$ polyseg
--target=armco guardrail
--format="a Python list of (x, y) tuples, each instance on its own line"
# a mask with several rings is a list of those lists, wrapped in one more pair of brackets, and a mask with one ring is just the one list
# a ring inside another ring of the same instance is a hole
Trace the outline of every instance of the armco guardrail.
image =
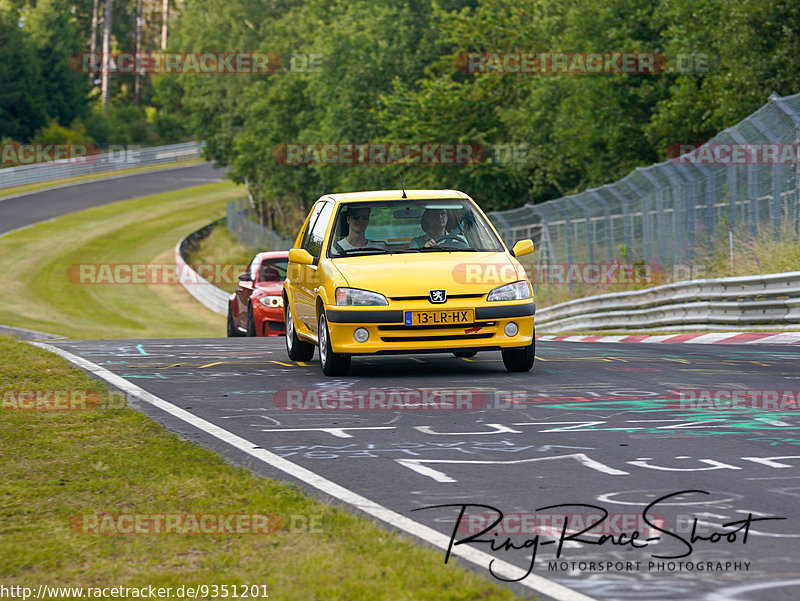
[(773, 329), (800, 328), (800, 271), (765, 275), (697, 280), (668, 284), (648, 289), (600, 295), (574, 300), (537, 310), (536, 329), (538, 333), (549, 333), (579, 331), (649, 329), (694, 330), (716, 328), (736, 329), (740, 327), (767, 326)]
[[(672, 330), (692, 330), (767, 326), (772, 330), (800, 328), (800, 271), (765, 275), (697, 280), (667, 284), (647, 289), (594, 296), (575, 300), (536, 310), (536, 332), (542, 334), (576, 331), (665, 329)], [(176, 246), (175, 258), (180, 280), (191, 295), (208, 308), (222, 315), (226, 315), (229, 294), (204, 279), (187, 265), (184, 256), (188, 246), (207, 236), (214, 224), (209, 224), (180, 241)]]
[(175, 257), (177, 272), (179, 276), (179, 280), (186, 290), (197, 300), (212, 311), (222, 315), (227, 315), (227, 307), (230, 294), (212, 284), (192, 269), (186, 262), (184, 256), (189, 246), (206, 237), (218, 222), (214, 222), (194, 232), (178, 242), (175, 248)]
[(121, 147), (116, 151), (80, 158), (64, 159), (56, 161), (17, 166), (0, 169), (0, 189), (15, 186), (116, 170), (165, 164), (198, 158), (202, 157), (202, 145), (196, 142), (185, 143), (158, 147), (140, 148)]

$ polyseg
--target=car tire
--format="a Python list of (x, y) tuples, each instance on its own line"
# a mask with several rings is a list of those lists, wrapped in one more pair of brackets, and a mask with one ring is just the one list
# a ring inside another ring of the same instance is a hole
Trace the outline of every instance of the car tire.
[(502, 349), (502, 355), (503, 363), (508, 371), (513, 372), (525, 372), (530, 371), (533, 366), (535, 357), (535, 340), (532, 340), (530, 345), (522, 348)]
[(253, 311), (252, 304), (248, 304), (247, 323), (247, 337), (256, 337), (257, 335)]
[(290, 360), (295, 361), (308, 361), (312, 359), (314, 352), (314, 345), (308, 342), (300, 340), (297, 335), (293, 322), (293, 318), (290, 306), (287, 299), (285, 306), (284, 313), (286, 332), (286, 349)]
[(320, 360), (323, 373), (327, 376), (343, 376), (348, 374), (351, 364), (351, 356), (333, 352), (331, 345), (329, 330), (328, 332), (326, 317), (323, 309), (319, 316), (319, 326), (318, 330), (319, 350)]
[(228, 306), (227, 323), (227, 337), (242, 337), (243, 335), (235, 326), (233, 319), (232, 308), (231, 304), (229, 302)]
[(477, 351), (455, 351), (454, 350), (453, 355), (458, 358), (468, 358), (473, 357), (477, 355)]

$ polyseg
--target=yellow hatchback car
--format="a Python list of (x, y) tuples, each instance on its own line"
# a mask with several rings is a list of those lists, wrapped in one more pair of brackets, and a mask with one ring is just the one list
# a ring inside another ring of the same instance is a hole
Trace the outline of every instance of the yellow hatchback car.
[(324, 375), (347, 375), (353, 355), (443, 352), (466, 358), (484, 350), (500, 350), (508, 371), (529, 371), (534, 363), (534, 322), (535, 304), (529, 279), (516, 258), (534, 251), (532, 240), (518, 241), (510, 252), (477, 204), (466, 193), (450, 190), (398, 190), (325, 195), (315, 203), (289, 254), (288, 271), (283, 288), (287, 352), (292, 361), (309, 361), (317, 345)]

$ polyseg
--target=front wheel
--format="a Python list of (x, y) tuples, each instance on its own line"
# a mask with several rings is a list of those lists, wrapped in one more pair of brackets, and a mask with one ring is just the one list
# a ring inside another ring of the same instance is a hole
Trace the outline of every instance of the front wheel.
[(248, 304), (247, 327), (247, 337), (256, 337), (257, 335), (256, 327), (254, 319), (254, 315), (253, 311), (252, 304)]
[(287, 351), (289, 358), (293, 361), (309, 361), (313, 357), (314, 351), (314, 345), (308, 342), (300, 340), (297, 335), (290, 306), (287, 299), (284, 312), (286, 334), (285, 338)]
[(502, 350), (502, 359), (507, 370), (511, 372), (525, 372), (530, 371), (534, 364), (535, 352), (535, 338), (528, 347), (505, 349)]
[(227, 337), (240, 337), (244, 335), (236, 328), (234, 323), (231, 303), (228, 304), (227, 325)]
[(320, 360), (323, 373), (327, 376), (342, 376), (347, 375), (351, 364), (351, 356), (332, 352), (332, 349), (324, 309), (320, 314), (318, 334)]

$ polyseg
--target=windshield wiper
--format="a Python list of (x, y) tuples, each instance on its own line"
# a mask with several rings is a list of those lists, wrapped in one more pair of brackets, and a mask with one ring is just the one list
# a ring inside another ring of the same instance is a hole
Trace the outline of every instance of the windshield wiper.
[(372, 253), (377, 252), (381, 254), (387, 254), (391, 252), (384, 248), (375, 246), (365, 246), (363, 247), (349, 249), (338, 251), (336, 256), (346, 256), (351, 254), (360, 252), (365, 251)]
[(470, 247), (454, 246), (444, 246), (434, 246), (418, 249), (420, 253), (421, 252), (449, 251), (479, 252), (479, 249), (474, 248)]

